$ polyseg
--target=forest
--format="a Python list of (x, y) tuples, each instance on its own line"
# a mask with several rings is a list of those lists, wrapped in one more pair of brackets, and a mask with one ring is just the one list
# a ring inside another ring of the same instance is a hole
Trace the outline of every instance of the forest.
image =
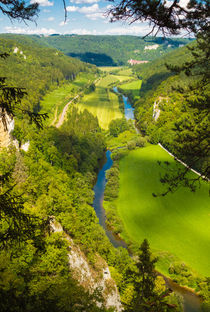
[[(157, 38), (149, 37), (145, 39), (138, 36), (107, 36), (99, 35), (101, 36), (81, 35), (52, 35), (47, 37), (39, 36), (24, 36), (27, 38), (45, 46), (55, 48), (67, 55), (79, 59), (84, 62), (90, 63), (99, 66), (115, 66), (128, 65), (127, 61), (130, 59), (151, 61), (171, 51), (192, 41), (192, 39), (182, 38), (169, 38), (165, 40), (161, 38)], [(6, 37), (16, 38), (16, 40), (20, 40), (18, 36), (7, 34)], [(148, 46), (154, 46), (159, 45), (154, 49), (144, 49)]]
[[(207, 70), (209, 62), (207, 43), (203, 38), (191, 39), (176, 38), (164, 40), (160, 37), (114, 36), (103, 36), (53, 35), (49, 36), (0, 34), (0, 123), (0, 144), (7, 132), (10, 142), (9, 146), (0, 145), (0, 310), (4, 312), (41, 311), (78, 312), (82, 311), (99, 312), (170, 312), (190, 311), (183, 293), (187, 292), (198, 304), (197, 311), (209, 312), (210, 307), (210, 282), (207, 259), (209, 251), (206, 247), (209, 235), (207, 202), (209, 177), (209, 74)], [(93, 202), (98, 193), (95, 187), (102, 171), (104, 172), (104, 192), (101, 197), (103, 225), (100, 221)], [(31, 19), (37, 11), (37, 5), (32, 3), (29, 10), (22, 15), (23, 4), (6, 12), (11, 18)], [(148, 63), (129, 67), (126, 61), (131, 58), (150, 61)], [(115, 239), (123, 242), (123, 247), (115, 247), (106, 232), (111, 232)], [(105, 169), (108, 159), (105, 154), (109, 150), (111, 165), (109, 170)], [(160, 146), (170, 151), (175, 157), (169, 156)], [(188, 169), (195, 169), (202, 174), (195, 175)], [(144, 49), (155, 44), (160, 46), (156, 49)], [(113, 16), (117, 18), (122, 12), (118, 9)], [(180, 291), (181, 295), (173, 286), (173, 282)], [(180, 165), (179, 159), (188, 165)], [(191, 247), (195, 249), (191, 256)], [(9, 131), (10, 124), (15, 124)]]

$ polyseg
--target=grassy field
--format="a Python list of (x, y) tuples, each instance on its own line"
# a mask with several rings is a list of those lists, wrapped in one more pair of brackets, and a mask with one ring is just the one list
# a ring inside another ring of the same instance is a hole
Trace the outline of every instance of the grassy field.
[(109, 72), (118, 71), (123, 67), (119, 66), (102, 66), (97, 68), (101, 69), (100, 70), (108, 73)]
[(136, 81), (129, 82), (125, 84), (120, 85), (120, 89), (121, 89), (126, 92), (131, 92), (134, 99), (135, 100), (139, 99), (140, 95), (139, 97), (139, 91), (141, 87), (142, 81), (140, 80), (134, 80)]
[[(210, 251), (209, 247), (210, 237), (210, 213), (209, 209), (208, 186), (202, 182), (202, 187), (194, 193), (185, 188), (181, 188), (173, 194), (169, 194), (164, 197), (153, 197), (152, 192), (157, 193), (163, 191), (163, 187), (159, 181), (161, 168), (157, 163), (158, 160), (163, 161), (168, 161), (174, 164), (174, 159), (158, 146), (154, 146), (150, 146), (130, 152), (128, 156), (124, 157), (120, 162), (120, 188), (119, 197), (117, 203), (118, 211), (124, 223), (126, 234), (131, 240), (140, 244), (144, 238), (148, 239), (153, 250), (158, 251), (167, 252), (175, 256), (195, 270), (200, 274), (205, 276), (209, 276), (209, 267)], [(156, 267), (166, 274), (167, 270), (167, 260)]]
[(41, 107), (41, 113), (48, 113), (49, 119), (47, 119), (48, 124), (51, 124), (56, 122), (57, 118), (66, 104), (72, 99), (79, 89), (76, 87), (71, 83), (68, 84), (65, 84), (62, 86), (46, 94), (43, 99), (40, 103)]
[(75, 80), (71, 82), (67, 82), (61, 86), (49, 92), (44, 96), (42, 101), (40, 103), (41, 109), (40, 113), (48, 113), (49, 119), (46, 120), (49, 125), (54, 124), (55, 124), (57, 120), (65, 105), (80, 91), (81, 91), (84, 86), (95, 80), (95, 75), (90, 73), (80, 73)]
[(118, 80), (117, 76), (113, 75), (109, 75), (108, 73), (108, 75), (99, 80), (99, 82), (97, 84), (98, 87), (107, 88), (111, 85), (114, 84), (118, 84), (119, 82), (119, 78)]
[(84, 96), (80, 102), (76, 104), (80, 111), (86, 109), (92, 113), (93, 115), (98, 117), (99, 122), (100, 126), (104, 129), (108, 129), (108, 126), (111, 120), (118, 118), (122, 118), (123, 116), (120, 110), (119, 109), (119, 103), (118, 96), (114, 93), (103, 87), (100, 85), (104, 85), (102, 80), (99, 86), (96, 87), (95, 92), (93, 92), (89, 94)]
[(122, 68), (119, 72), (118, 70), (118, 75), (125, 76), (133, 76), (132, 68), (127, 68), (126, 67)]

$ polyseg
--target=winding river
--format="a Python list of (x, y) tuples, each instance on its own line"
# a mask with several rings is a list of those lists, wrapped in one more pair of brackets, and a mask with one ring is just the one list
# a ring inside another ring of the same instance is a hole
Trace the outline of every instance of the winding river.
[[(106, 171), (110, 169), (113, 165), (113, 161), (111, 158), (111, 151), (108, 150), (106, 153), (106, 161), (105, 163), (99, 172), (97, 177), (97, 181), (94, 187), (94, 195), (95, 193), (93, 204), (96, 214), (99, 219), (99, 223), (104, 229), (110, 241), (114, 247), (121, 247), (128, 248), (125, 242), (113, 234), (111, 230), (107, 227), (106, 223), (106, 219), (105, 212), (103, 206), (104, 193), (106, 182)], [(184, 312), (201, 312), (201, 307), (200, 309), (201, 303), (200, 298), (194, 293), (188, 289), (177, 284), (170, 279), (161, 274), (165, 280), (167, 286), (183, 298), (183, 302)], [(134, 109), (129, 102), (128, 98), (123, 95), (124, 108), (125, 118), (134, 120)], [(113, 87), (114, 92), (119, 93), (117, 87)]]

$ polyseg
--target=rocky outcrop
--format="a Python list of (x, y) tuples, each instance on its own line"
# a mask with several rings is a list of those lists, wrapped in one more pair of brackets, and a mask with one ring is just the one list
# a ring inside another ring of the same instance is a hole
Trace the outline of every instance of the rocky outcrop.
[(1, 110), (0, 112), (0, 149), (2, 148), (6, 148), (10, 145), (12, 141), (10, 133), (14, 128), (14, 119), (9, 116), (9, 115), (5, 113), (3, 117)]
[(164, 101), (168, 102), (168, 98), (164, 97), (161, 97), (161, 96), (154, 102), (153, 109), (153, 118), (156, 122), (157, 121), (160, 115), (161, 110), (160, 109), (160, 105), (163, 100), (166, 100)]
[(90, 265), (88, 260), (84, 253), (81, 250), (79, 246), (75, 244), (71, 237), (64, 232), (62, 227), (60, 223), (56, 222), (55, 218), (51, 217), (50, 225), (51, 231), (56, 232), (62, 232), (64, 236), (67, 240), (69, 244), (69, 250), (68, 254), (70, 270), (73, 276), (83, 287), (91, 292), (98, 288), (100, 288), (102, 292), (105, 302), (107, 308), (114, 307), (115, 311), (119, 312), (123, 310), (120, 300), (120, 298), (115, 281), (111, 277), (110, 271), (108, 266), (104, 259), (103, 259), (98, 255), (96, 255), (96, 263), (94, 268)]

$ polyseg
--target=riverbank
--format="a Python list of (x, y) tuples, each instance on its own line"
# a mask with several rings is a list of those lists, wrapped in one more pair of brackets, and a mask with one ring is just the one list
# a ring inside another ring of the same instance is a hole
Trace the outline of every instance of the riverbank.
[[(103, 192), (106, 184), (106, 172), (112, 168), (113, 162), (111, 158), (111, 152), (107, 150), (106, 155), (107, 157), (106, 162), (100, 171), (98, 175), (97, 183), (94, 188), (95, 195), (94, 206), (97, 215), (99, 219), (100, 225), (104, 228), (109, 239), (112, 244), (116, 247), (122, 247), (127, 248), (126, 244), (118, 235), (114, 235), (107, 225), (106, 220), (105, 212), (103, 208), (104, 200), (103, 202), (104, 196)], [(163, 277), (166, 283), (166, 286), (172, 290), (177, 294), (183, 298), (184, 312), (199, 312), (200, 310), (201, 301), (200, 297), (196, 294), (194, 290), (189, 288), (185, 286), (185, 287), (181, 286), (174, 282), (168, 277), (159, 272), (156, 272)]]

